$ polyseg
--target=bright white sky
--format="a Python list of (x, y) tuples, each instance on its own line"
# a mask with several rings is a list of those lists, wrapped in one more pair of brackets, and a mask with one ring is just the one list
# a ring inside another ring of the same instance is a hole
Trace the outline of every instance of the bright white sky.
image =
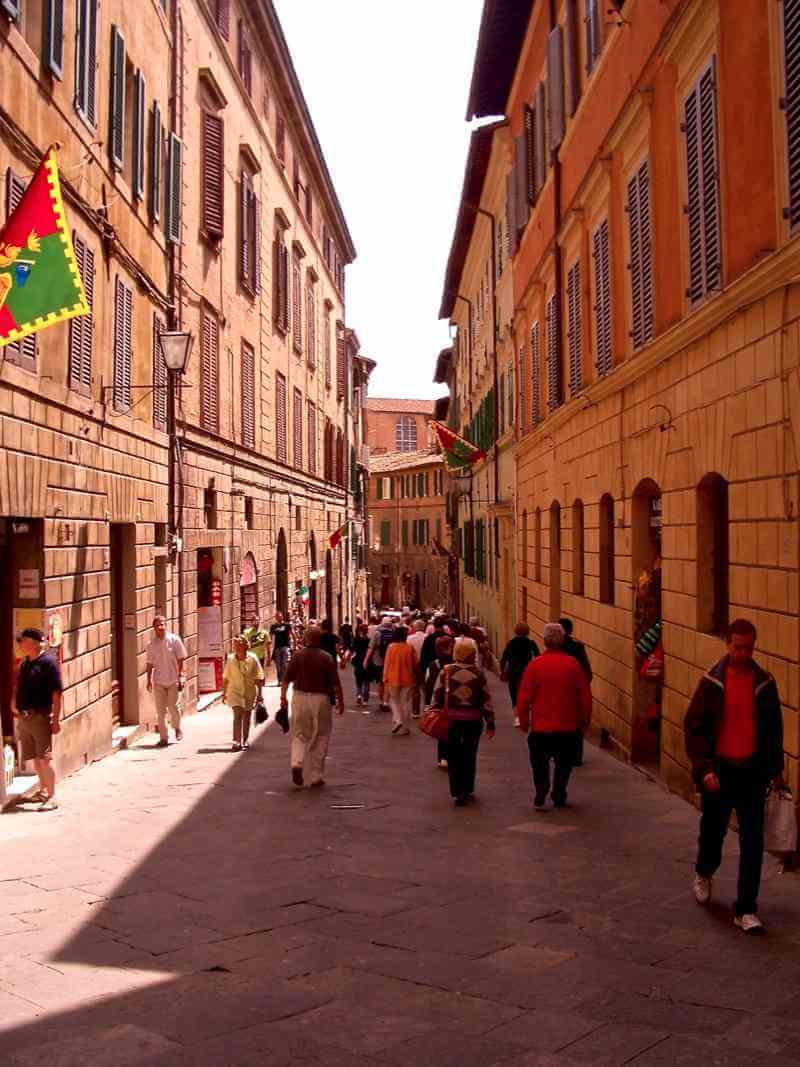
[(362, 353), (378, 361), (370, 382), (370, 395), (414, 398), (441, 395), (443, 388), (432, 383), (435, 357), (449, 342), (448, 323), (437, 321), (444, 276), (460, 194), (469, 136), (464, 116), (483, 0), (407, 0), (402, 6), (381, 0), (274, 0), (304, 92), (359, 255), (347, 275), (347, 322), (359, 335)]

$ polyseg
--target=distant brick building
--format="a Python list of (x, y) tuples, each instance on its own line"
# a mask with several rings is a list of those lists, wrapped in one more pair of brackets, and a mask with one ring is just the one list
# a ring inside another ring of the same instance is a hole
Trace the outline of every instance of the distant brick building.
[(391, 452), (371, 458), (369, 509), (372, 539), (369, 548), (369, 563), (372, 603), (385, 608), (406, 605), (417, 608), (430, 608), (449, 605), (449, 536), (445, 521), (445, 477), (441, 456), (431, 451)]
[(430, 448), (432, 441), (429, 424), (434, 415), (435, 400), (413, 400), (369, 397), (366, 404), (367, 442), (373, 455), (394, 451), (413, 452)]

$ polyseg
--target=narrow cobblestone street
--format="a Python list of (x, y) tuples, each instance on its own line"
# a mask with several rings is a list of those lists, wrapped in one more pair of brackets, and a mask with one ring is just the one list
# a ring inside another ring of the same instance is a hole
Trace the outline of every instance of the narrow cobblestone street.
[(800, 1061), (800, 935), (797, 876), (779, 876), (768, 858), (762, 906), (768, 937), (748, 940), (729, 921), (736, 853), (734, 841), (714, 890), (718, 903), (705, 911), (694, 904), (690, 887), (697, 814), (686, 803), (592, 746), (572, 781), (572, 808), (534, 814), (524, 744), (512, 725), (503, 688), (497, 683), (498, 738), (481, 744), (477, 804), (463, 810), (451, 807), (445, 775), (434, 767), (432, 744), (415, 730), (409, 738), (390, 738), (388, 717), (356, 709), (348, 683), (348, 714), (335, 725), (325, 790), (293, 792), (288, 779), (288, 742), (271, 723), (246, 754), (229, 753), (229, 712), (219, 706), (187, 720), (185, 742), (157, 751), (154, 737), (65, 781), (58, 813), (13, 812), (0, 821), (0, 1062), (8, 1067), (244, 1064), (411, 1065), (426, 1067), (592, 1063), (774, 1065)]

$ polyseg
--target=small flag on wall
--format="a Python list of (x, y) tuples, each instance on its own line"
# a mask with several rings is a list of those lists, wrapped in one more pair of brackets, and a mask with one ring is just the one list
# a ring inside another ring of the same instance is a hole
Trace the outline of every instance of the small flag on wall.
[(329, 535), (329, 545), (331, 549), (335, 549), (344, 537), (348, 536), (348, 529), (352, 522), (352, 519), (349, 519), (338, 529)]
[(432, 425), (435, 431), (442, 450), (445, 463), (449, 470), (458, 470), (471, 465), (486, 458), (486, 453), (466, 439), (438, 421), (432, 421)]
[(74, 253), (71, 238), (64, 214), (55, 149), (51, 147), (44, 156), (15, 209), (0, 232), (0, 348), (64, 320), (89, 313), (89, 308)]

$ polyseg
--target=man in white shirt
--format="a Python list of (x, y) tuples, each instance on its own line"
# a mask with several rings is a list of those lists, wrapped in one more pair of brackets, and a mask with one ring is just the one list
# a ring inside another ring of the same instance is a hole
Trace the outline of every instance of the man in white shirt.
[(426, 625), (424, 619), (419, 619), (413, 623), (413, 631), (407, 639), (407, 643), (412, 649), (417, 677), (417, 682), (412, 689), (412, 717), (416, 718), (420, 717), (421, 700), (423, 679), (420, 664), (421, 651), (426, 635), (425, 631)]
[(184, 664), (187, 654), (184, 644), (177, 635), (167, 632), (165, 616), (156, 616), (153, 621), (154, 636), (147, 648), (147, 691), (152, 692), (158, 717), (159, 747), (166, 747), (168, 743), (168, 731), (166, 723), (166, 714), (168, 710), (177, 741), (182, 740), (180, 695), (184, 684)]

